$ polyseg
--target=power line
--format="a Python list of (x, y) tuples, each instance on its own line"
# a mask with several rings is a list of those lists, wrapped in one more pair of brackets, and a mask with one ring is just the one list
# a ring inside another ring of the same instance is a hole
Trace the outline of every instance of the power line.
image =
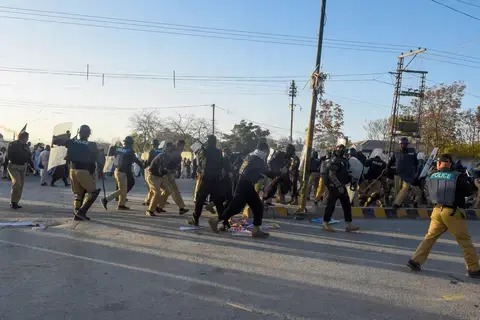
[(430, 0), (433, 2), (437, 4), (447, 8), (451, 10), (456, 12), (474, 19), (480, 21), (480, 18), (474, 16), (462, 11), (450, 6), (435, 0)]
[(472, 6), (478, 8), (480, 8), (480, 5), (473, 4), (473, 3), (462, 0), (455, 0), (458, 2)]
[(391, 108), (391, 106), (383, 105), (370, 102), (357, 99), (353, 98), (350, 98), (333, 94), (329, 93), (325, 93), (325, 95), (335, 97), (346, 100), (358, 103), (366, 104), (377, 108)]

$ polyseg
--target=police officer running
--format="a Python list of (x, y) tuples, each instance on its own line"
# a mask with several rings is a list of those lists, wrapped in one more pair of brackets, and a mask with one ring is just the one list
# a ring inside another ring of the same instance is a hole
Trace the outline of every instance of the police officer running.
[[(91, 170), (95, 163), (98, 168), (103, 168), (104, 164), (102, 160), (98, 155), (99, 151), (95, 142), (87, 141), (91, 134), (91, 128), (87, 125), (82, 125), (79, 130), (78, 138), (66, 140), (53, 136), (53, 144), (67, 147), (67, 160), (69, 163), (71, 184), (74, 195), (74, 220), (82, 221), (91, 219), (86, 216), (88, 210), (96, 200), (101, 190), (96, 188), (96, 183)], [(88, 193), (88, 198), (84, 201), (86, 193)], [(99, 175), (103, 175), (102, 170), (99, 170)]]
[(22, 207), (18, 205), (23, 192), (24, 182), (26, 171), (29, 165), (32, 169), (34, 166), (30, 150), (27, 144), (28, 143), (29, 135), (27, 132), (23, 131), (18, 134), (17, 139), (8, 145), (5, 161), (7, 164), (7, 170), (10, 176), (12, 182), (11, 191), (11, 197), (10, 208), (15, 209), (21, 209)]
[(159, 207), (163, 209), (166, 203), (169, 196), (171, 195), (174, 201), (179, 208), (179, 214), (182, 215), (190, 210), (185, 208), (185, 204), (183, 199), (180, 193), (177, 185), (175, 180), (175, 176), (177, 172), (177, 168), (181, 165), (182, 158), (181, 154), (185, 147), (185, 140), (178, 140), (175, 148), (170, 148), (167, 152), (169, 155), (169, 160), (166, 166), (167, 173), (165, 182), (167, 186), (167, 189), (165, 194), (161, 196)]
[(352, 209), (346, 186), (350, 182), (351, 178), (349, 174), (349, 161), (344, 157), (345, 151), (345, 145), (340, 145), (335, 148), (334, 156), (328, 164), (326, 169), (327, 171), (326, 179), (325, 183), (328, 190), (328, 194), (324, 216), (323, 230), (330, 232), (334, 232), (334, 229), (327, 223), (331, 220), (336, 204), (337, 200), (340, 200), (344, 214), (346, 225), (345, 229), (347, 232), (358, 231), (360, 227), (352, 225)]
[(228, 225), (229, 219), (242, 211), (247, 203), (253, 213), (254, 219), (253, 223), (254, 227), (252, 233), (252, 237), (261, 238), (269, 237), (269, 233), (263, 232), (261, 229), (264, 208), (261, 200), (255, 189), (255, 185), (263, 174), (273, 178), (274, 176), (266, 167), (265, 163), (269, 150), (268, 144), (264, 142), (259, 142), (257, 149), (246, 157), (239, 171), (239, 178), (232, 202), (223, 212), (219, 218), (213, 218), (209, 219), (209, 224), (213, 232), (218, 233), (218, 223), (222, 220), (224, 225)]
[(166, 183), (167, 173), (167, 165), (170, 160), (170, 154), (168, 151), (174, 147), (171, 143), (166, 146), (167, 152), (161, 152), (156, 155), (154, 159), (150, 162), (148, 167), (145, 171), (149, 173), (145, 175), (149, 189), (149, 193), (151, 193), (150, 200), (145, 216), (156, 216), (155, 211), (159, 213), (164, 212), (163, 207), (160, 207), (162, 199), (162, 197), (166, 197), (167, 191)]
[(421, 267), (425, 262), (433, 246), (440, 236), (448, 230), (456, 240), (459, 245), (462, 249), (467, 268), (467, 276), (480, 279), (480, 267), (477, 253), (474, 247), (468, 231), (463, 213), (457, 210), (459, 208), (465, 208), (465, 197), (470, 196), (473, 192), (472, 186), (468, 181), (466, 175), (452, 169), (452, 157), (448, 154), (442, 154), (437, 164), (437, 170), (430, 174), (426, 180), (426, 184), (430, 198), (435, 205), (431, 215), (431, 222), (426, 236), (417, 249), (413, 256), (408, 262), (407, 266), (416, 271), (421, 271)]
[(192, 220), (188, 222), (191, 225), (198, 226), (204, 203), (209, 195), (219, 214), (224, 211), (224, 205), (223, 205), (225, 190), (222, 180), (223, 160), (222, 151), (216, 148), (217, 138), (213, 135), (208, 135), (206, 146), (201, 149), (198, 154), (199, 166), (199, 174), (201, 175), (196, 197), (195, 208), (193, 215)]
[(128, 176), (132, 174), (132, 166), (134, 162), (143, 170), (143, 163), (137, 158), (133, 148), (134, 142), (133, 137), (127, 136), (124, 140), (124, 147), (114, 148), (110, 148), (108, 156), (114, 156), (115, 158), (114, 162), (115, 168), (114, 176), (118, 188), (117, 190), (101, 200), (103, 206), (107, 211), (107, 204), (118, 197), (118, 210), (129, 210), (129, 208), (125, 206), (128, 190)]
[[(158, 154), (163, 153), (163, 149), (159, 149), (160, 141), (157, 139), (153, 139), (151, 144), (152, 148), (149, 152), (148, 158), (145, 162), (144, 164), (145, 172), (145, 180), (149, 187), (148, 180), (148, 174), (149, 176), (150, 172), (148, 169), (154, 159)], [(154, 195), (154, 191), (149, 188), (149, 190), (145, 199), (142, 205), (147, 206), (149, 206), (151, 200)]]

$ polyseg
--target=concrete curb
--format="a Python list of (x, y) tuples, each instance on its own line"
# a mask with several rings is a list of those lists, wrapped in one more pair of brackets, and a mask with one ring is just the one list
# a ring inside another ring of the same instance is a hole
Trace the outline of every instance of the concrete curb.
[[(402, 219), (425, 220), (429, 220), (433, 208), (401, 208), (394, 212), (393, 208), (367, 207), (354, 207), (352, 210), (352, 215), (354, 219), (359, 219), (363, 218), (370, 219)], [(286, 218), (295, 215), (296, 207), (271, 206), (269, 207), (265, 207), (264, 214), (264, 218)], [(464, 213), (467, 220), (480, 220), (480, 210), (474, 209), (468, 209), (466, 210), (460, 210)], [(311, 207), (307, 208), (309, 213), (302, 215), (306, 218), (323, 215), (325, 207)], [(250, 208), (246, 207), (243, 213), (244, 217), (253, 217)], [(334, 211), (338, 215), (344, 215), (340, 206)]]

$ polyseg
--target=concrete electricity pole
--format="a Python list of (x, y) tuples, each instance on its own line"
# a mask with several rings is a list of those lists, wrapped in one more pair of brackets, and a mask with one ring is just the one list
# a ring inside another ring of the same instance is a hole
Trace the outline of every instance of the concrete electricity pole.
[(290, 143), (293, 143), (293, 124), (294, 106), (295, 108), (294, 99), (296, 98), (297, 94), (297, 87), (294, 80), (292, 80), (289, 90), (289, 97), (291, 97), (290, 112)]
[(312, 91), (311, 108), (310, 119), (308, 127), (306, 143), (305, 164), (303, 168), (301, 193), (300, 202), (300, 206), (296, 213), (306, 213), (306, 209), (307, 187), (310, 168), (311, 157), (316, 114), (318, 97), (322, 90), (324, 77), (320, 72), (322, 48), (326, 11), (326, 0), (322, 0), (321, 7), (321, 13), (318, 38), (317, 54), (315, 64), (315, 70), (312, 76)]

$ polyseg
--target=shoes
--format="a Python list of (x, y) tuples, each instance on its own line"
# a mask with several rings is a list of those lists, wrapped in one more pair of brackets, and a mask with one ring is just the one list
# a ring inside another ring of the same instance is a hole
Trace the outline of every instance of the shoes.
[(69, 183), (65, 184), (65, 188), (72, 186), (70, 185), (72, 184), (67, 184)]
[(56, 185), (54, 184), (50, 184), (51, 187), (56, 187)]
[(261, 230), (259, 226), (254, 226), (253, 230), (252, 231), (252, 237), (255, 238), (266, 238), (270, 236), (270, 234)]
[(212, 231), (212, 232), (217, 233), (219, 232), (218, 226), (219, 220), (218, 218), (210, 218), (208, 221), (209, 224)]
[(157, 207), (156, 210), (157, 213), (164, 213), (167, 211), (159, 207)]
[(102, 198), (101, 201), (102, 205), (105, 210), (107, 210), (107, 208), (108, 200), (106, 198)]
[(12, 202), (10, 205), (10, 208), (15, 210), (20, 209), (23, 207), (21, 206), (20, 206), (16, 203)]
[(78, 211), (75, 213), (75, 217), (77, 217), (81, 220), (84, 220), (89, 221), (90, 219), (90, 218), (86, 216), (86, 214), (80, 211)]
[(476, 279), (480, 279), (480, 270), (476, 270), (478, 271), (468, 271), (467, 273), (467, 277), (468, 277)]
[(156, 216), (156, 214), (150, 211), (146, 211), (145, 215), (147, 216), (154, 217)]
[(49, 185), (45, 182), (40, 184), (42, 185), (40, 186), (47, 186)]
[(121, 210), (126, 211), (130, 210), (130, 208), (122, 205), (123, 206), (119, 205), (117, 208), (117, 210)]
[(142, 206), (149, 206), (150, 204), (150, 202), (144, 202), (143, 201)]
[(417, 272), (421, 271), (421, 265), (413, 260), (411, 259), (410, 259), (407, 264), (408, 267), (412, 270)]
[(207, 203), (209, 204), (205, 205), (205, 210), (206, 210), (213, 214), (216, 214), (216, 212), (214, 208), (214, 204), (212, 203)]
[(179, 214), (182, 215), (188, 212), (190, 210), (188, 209), (182, 208), (180, 209), (179, 210)]
[(345, 228), (346, 233), (347, 232), (351, 232), (358, 231), (360, 230), (360, 227), (354, 225), (350, 222), (348, 222)]
[(198, 227), (199, 226), (199, 222), (198, 222), (193, 219), (186, 222), (189, 223), (187, 224)]
[(323, 230), (328, 232), (332, 232), (332, 233), (336, 231), (328, 224), (328, 223), (324, 221), (323, 225), (322, 226)]

